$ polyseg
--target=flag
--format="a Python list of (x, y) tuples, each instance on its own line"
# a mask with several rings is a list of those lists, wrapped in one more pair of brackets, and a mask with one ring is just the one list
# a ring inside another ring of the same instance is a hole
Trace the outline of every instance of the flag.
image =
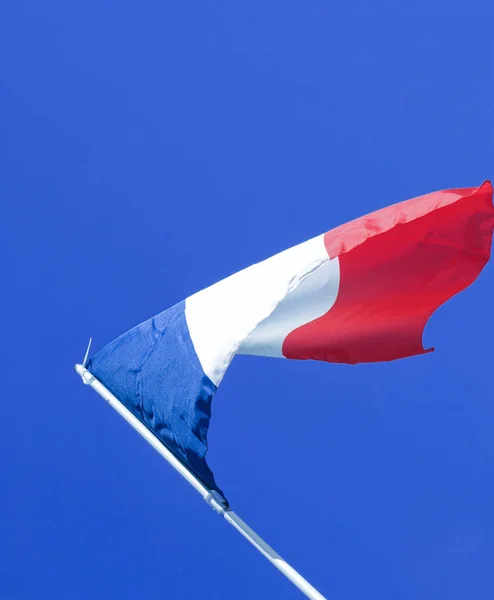
[(351, 364), (392, 360), (428, 352), (422, 345), (423, 330), (432, 313), (447, 300), (468, 286), (475, 280), (490, 257), (494, 214), (491, 183), (486, 182), (478, 188), (454, 189), (429, 194), (388, 207), (339, 227), (245, 269), (201, 291), (130, 330), (100, 350), (86, 367), (198, 477), (211, 489), (221, 493), (205, 460), (212, 399), (233, 357), (238, 353), (292, 359), (308, 359)]

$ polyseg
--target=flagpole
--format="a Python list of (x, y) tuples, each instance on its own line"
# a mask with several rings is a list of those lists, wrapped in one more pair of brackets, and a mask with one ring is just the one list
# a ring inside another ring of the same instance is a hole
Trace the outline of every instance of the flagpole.
[(266, 558), (280, 571), (310, 600), (327, 600), (317, 590), (294, 569), (272, 548), (245, 523), (235, 512), (231, 510), (225, 500), (215, 491), (210, 489), (201, 481), (136, 417), (95, 377), (83, 365), (77, 364), (74, 369), (81, 376), (83, 383), (89, 385), (139, 433), (192, 487), (201, 494), (204, 500), (245, 538)]

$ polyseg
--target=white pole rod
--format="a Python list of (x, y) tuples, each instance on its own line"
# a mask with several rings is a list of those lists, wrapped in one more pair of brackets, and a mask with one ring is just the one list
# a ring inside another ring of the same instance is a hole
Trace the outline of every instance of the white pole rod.
[(89, 385), (105, 400), (165, 459), (195, 490), (201, 494), (204, 500), (230, 524), (238, 531), (262, 554), (280, 571), (310, 600), (327, 600), (317, 590), (294, 569), (260, 537), (234, 512), (228, 506), (217, 492), (211, 490), (203, 483), (184, 465), (180, 462), (170, 450), (136, 417), (95, 377), (83, 365), (77, 364), (75, 369), (85, 384)]

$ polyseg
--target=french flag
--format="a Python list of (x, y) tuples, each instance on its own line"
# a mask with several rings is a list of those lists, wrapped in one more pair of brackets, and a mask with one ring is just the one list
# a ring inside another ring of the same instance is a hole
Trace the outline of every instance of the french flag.
[(86, 367), (188, 467), (211, 489), (221, 493), (205, 460), (212, 398), (236, 353), (293, 359), (308, 359), (351, 364), (392, 360), (429, 352), (422, 345), (423, 330), (432, 313), (447, 300), (468, 286), (477, 278), (490, 256), (494, 217), (491, 182), (486, 182), (478, 188), (454, 189), (429, 194), (388, 207), (339, 227), (243, 270), (201, 291), (130, 330), (100, 350)]

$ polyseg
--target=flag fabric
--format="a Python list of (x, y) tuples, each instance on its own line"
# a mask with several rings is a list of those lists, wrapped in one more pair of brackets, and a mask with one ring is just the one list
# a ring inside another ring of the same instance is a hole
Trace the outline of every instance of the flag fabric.
[(447, 300), (468, 286), (475, 280), (490, 257), (494, 214), (491, 183), (486, 182), (478, 188), (454, 189), (429, 194), (388, 207), (339, 227), (241, 271), (201, 291), (130, 330), (100, 350), (86, 367), (185, 464), (210, 488), (221, 493), (205, 460), (212, 399), (234, 355), (246, 354), (293, 359), (308, 359), (351, 364), (392, 360), (428, 352), (422, 345), (423, 330), (432, 313)]

